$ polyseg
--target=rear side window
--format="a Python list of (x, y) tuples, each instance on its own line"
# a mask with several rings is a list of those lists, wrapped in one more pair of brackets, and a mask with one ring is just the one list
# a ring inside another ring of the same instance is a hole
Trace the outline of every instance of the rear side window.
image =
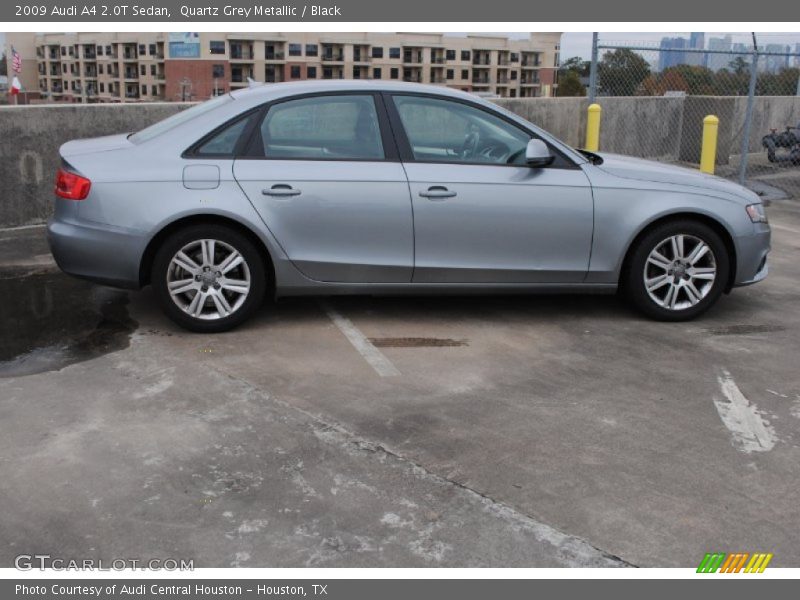
[(129, 140), (135, 144), (143, 143), (163, 134), (187, 122), (206, 114), (227, 103), (234, 100), (228, 93), (186, 109), (129, 136)]
[(333, 95), (292, 100), (272, 105), (259, 128), (261, 149), (265, 158), (282, 159), (383, 160), (385, 156), (374, 98), (370, 95)]
[(236, 152), (237, 146), (253, 116), (240, 119), (225, 127), (220, 131), (214, 134), (195, 148), (192, 154), (199, 157), (206, 156), (233, 156)]

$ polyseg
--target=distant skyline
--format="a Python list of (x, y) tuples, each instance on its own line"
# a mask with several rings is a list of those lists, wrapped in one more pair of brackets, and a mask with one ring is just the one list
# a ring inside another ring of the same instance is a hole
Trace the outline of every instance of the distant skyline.
[[(560, 55), (562, 60), (577, 56), (589, 60), (591, 56), (592, 33), (586, 32), (567, 32), (562, 35)], [(601, 32), (599, 36), (600, 42), (623, 42), (629, 44), (641, 42), (645, 45), (654, 45), (655, 49), (663, 37), (684, 37), (689, 38), (691, 32), (669, 33), (660, 32), (654, 33), (623, 33)], [(791, 45), (794, 51), (795, 44), (800, 43), (800, 33), (779, 33), (775, 32), (761, 33), (756, 32), (756, 39), (760, 47), (769, 44), (784, 44)], [(745, 33), (705, 32), (706, 48), (709, 38), (730, 35), (733, 43), (753, 44), (751, 34)]]

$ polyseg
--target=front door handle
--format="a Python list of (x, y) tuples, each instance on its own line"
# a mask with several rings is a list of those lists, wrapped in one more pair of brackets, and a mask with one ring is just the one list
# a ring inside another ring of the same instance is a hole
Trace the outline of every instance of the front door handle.
[(271, 188), (262, 190), (262, 195), (277, 196), (296, 196), (301, 194), (300, 190), (292, 188), (289, 184), (275, 184)]
[(419, 192), (419, 196), (425, 198), (432, 200), (439, 200), (453, 197), (457, 196), (457, 192), (448, 190), (445, 186), (430, 186), (427, 191), (423, 191)]

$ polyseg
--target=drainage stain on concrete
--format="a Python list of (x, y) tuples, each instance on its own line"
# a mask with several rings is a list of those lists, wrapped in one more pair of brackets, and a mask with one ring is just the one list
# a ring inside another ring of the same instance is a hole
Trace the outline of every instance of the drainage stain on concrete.
[(98, 286), (47, 269), (32, 272), (0, 269), (0, 377), (27, 375), (55, 370), (127, 347), (131, 334), (138, 325), (129, 318), (127, 309), (128, 299), (127, 293)]
[(458, 340), (446, 338), (408, 337), (400, 337), (396, 338), (386, 337), (368, 339), (375, 347), (451, 347), (468, 346), (467, 340)]
[(786, 328), (780, 325), (760, 324), (735, 324), (731, 325), (706, 329), (706, 332), (712, 335), (741, 335), (765, 333), (784, 331)]

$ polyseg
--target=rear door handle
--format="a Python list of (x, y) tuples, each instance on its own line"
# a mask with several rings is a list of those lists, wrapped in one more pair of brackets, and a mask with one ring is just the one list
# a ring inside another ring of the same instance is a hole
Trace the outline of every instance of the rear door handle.
[(432, 200), (439, 200), (453, 197), (457, 196), (457, 192), (448, 190), (445, 186), (430, 186), (427, 191), (423, 191), (419, 192), (419, 196), (425, 198)]
[(300, 190), (292, 188), (289, 184), (276, 184), (270, 188), (261, 190), (263, 195), (276, 196), (280, 196), (284, 197), (289, 196), (296, 196), (301, 194)]

